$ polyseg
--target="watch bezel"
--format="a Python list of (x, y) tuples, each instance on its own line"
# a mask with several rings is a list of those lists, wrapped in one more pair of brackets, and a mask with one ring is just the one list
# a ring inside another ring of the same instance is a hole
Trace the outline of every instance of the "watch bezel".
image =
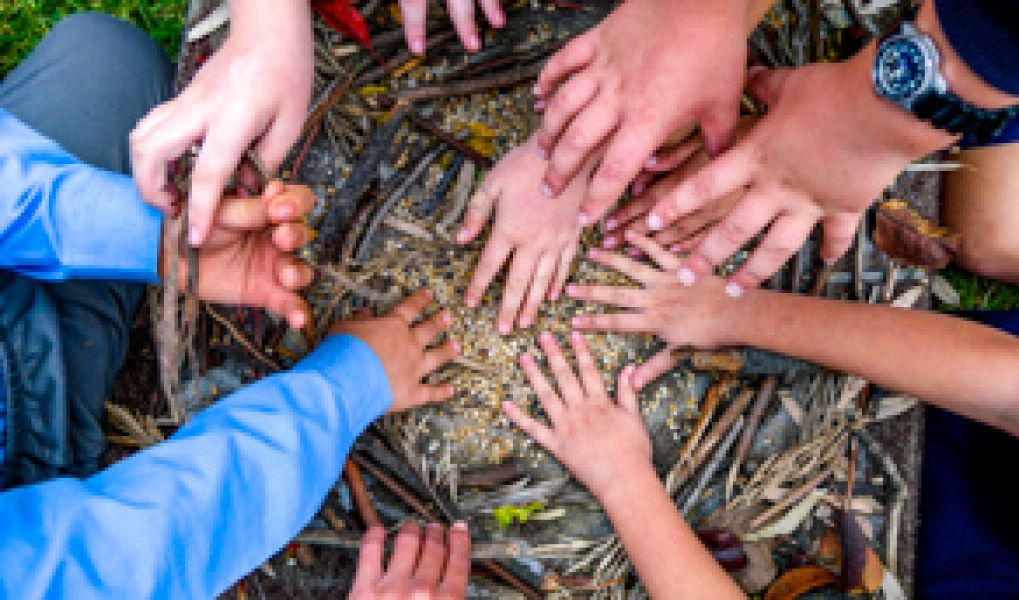
[[(947, 91), (947, 85), (940, 71), (940, 54), (932, 38), (920, 32), (910, 23), (904, 23), (899, 31), (887, 37), (879, 44), (872, 68), (872, 78), (875, 90), (883, 97), (898, 104), (907, 110), (911, 110), (918, 99), (933, 91), (943, 93)], [(922, 57), (923, 67), (923, 79), (914, 92), (904, 98), (896, 98), (889, 95), (880, 75), (882, 55), (894, 44), (899, 41), (906, 41), (918, 48)]]

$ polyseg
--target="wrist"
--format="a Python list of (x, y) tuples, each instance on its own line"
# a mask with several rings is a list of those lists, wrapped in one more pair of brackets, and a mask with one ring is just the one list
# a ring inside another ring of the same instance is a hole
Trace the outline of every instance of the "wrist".
[(614, 476), (610, 481), (598, 486), (589, 486), (589, 489), (607, 513), (611, 515), (617, 511), (633, 505), (634, 498), (646, 498), (648, 493), (655, 493), (655, 489), (665, 491), (652, 465), (649, 460), (645, 465), (640, 465), (635, 468), (617, 468)]
[(295, 32), (310, 36), (311, 26), (311, 9), (309, 0), (229, 0), (231, 36), (236, 33), (243, 37), (288, 39)]

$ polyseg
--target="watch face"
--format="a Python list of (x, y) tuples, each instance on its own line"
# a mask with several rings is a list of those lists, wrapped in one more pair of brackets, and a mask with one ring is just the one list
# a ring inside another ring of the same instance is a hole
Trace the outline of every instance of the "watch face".
[(877, 87), (884, 96), (894, 100), (902, 100), (910, 98), (920, 90), (928, 75), (926, 58), (920, 46), (913, 40), (906, 38), (892, 38), (881, 46), (875, 65), (875, 76)]

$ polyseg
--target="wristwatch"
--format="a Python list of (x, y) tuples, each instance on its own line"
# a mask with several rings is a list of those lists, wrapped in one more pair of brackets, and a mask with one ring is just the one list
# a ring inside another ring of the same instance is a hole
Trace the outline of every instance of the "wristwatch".
[(872, 71), (872, 77), (876, 93), (897, 104), (917, 117), (931, 123), (934, 127), (966, 136), (967, 141), (978, 145), (995, 136), (1019, 114), (1019, 105), (1001, 109), (987, 109), (974, 106), (949, 90), (947, 82), (941, 72), (941, 56), (933, 38), (919, 31), (912, 22), (904, 22), (883, 39), (879, 45)]

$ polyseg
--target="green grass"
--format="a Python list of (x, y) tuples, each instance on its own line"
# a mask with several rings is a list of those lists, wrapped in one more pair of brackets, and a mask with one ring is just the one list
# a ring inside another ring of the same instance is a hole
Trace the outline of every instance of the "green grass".
[(5, 0), (0, 3), (0, 76), (4, 75), (26, 56), (51, 27), (66, 15), (86, 11), (97, 11), (109, 13), (134, 23), (146, 31), (166, 49), (170, 57), (175, 59), (180, 40), (183, 20), (187, 7), (187, 0)]
[(981, 277), (957, 268), (949, 268), (941, 273), (952, 285), (959, 294), (961, 301), (960, 306), (944, 307), (940, 308), (951, 310), (1019, 310), (1019, 286), (1009, 284)]

